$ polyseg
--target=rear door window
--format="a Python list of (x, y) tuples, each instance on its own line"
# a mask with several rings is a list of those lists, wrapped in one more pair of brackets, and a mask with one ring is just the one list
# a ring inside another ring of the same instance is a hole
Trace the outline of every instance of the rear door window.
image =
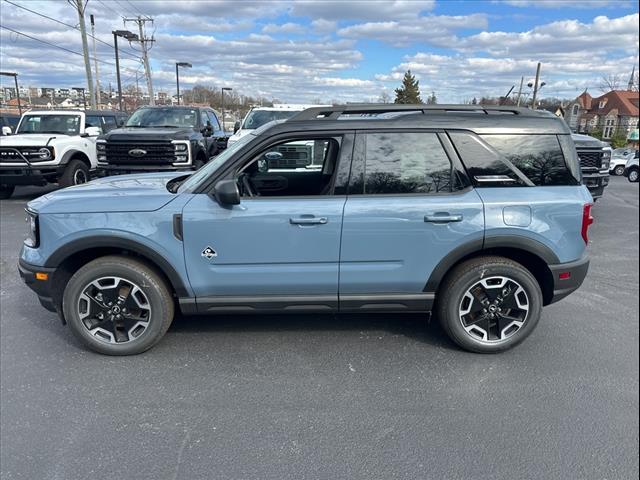
[[(449, 193), (461, 188), (451, 163), (436, 133), (424, 132), (382, 132), (374, 133), (358, 134), (356, 151), (360, 159), (354, 171), (352, 183), (349, 190), (349, 194), (428, 194)], [(364, 166), (361, 159), (364, 155)]]
[(103, 130), (105, 133), (108, 132), (113, 129), (117, 128), (117, 125), (115, 117), (111, 116), (103, 116), (104, 127)]

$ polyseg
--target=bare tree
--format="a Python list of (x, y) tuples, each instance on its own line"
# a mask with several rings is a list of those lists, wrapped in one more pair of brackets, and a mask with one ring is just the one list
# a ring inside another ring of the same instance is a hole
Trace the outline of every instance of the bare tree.
[(631, 85), (631, 91), (637, 92), (640, 91), (640, 73), (636, 72), (632, 80)]
[(601, 77), (599, 84), (599, 89), (604, 92), (608, 92), (614, 90), (618, 90), (622, 81), (621, 75), (617, 74), (609, 74), (609, 75)]
[(383, 90), (380, 95), (378, 99), (379, 103), (390, 103), (391, 101), (391, 97), (389, 93), (385, 90)]

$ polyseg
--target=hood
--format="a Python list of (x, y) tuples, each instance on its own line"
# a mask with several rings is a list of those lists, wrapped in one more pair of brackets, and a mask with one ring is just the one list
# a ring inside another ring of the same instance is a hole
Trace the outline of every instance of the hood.
[(28, 208), (42, 214), (128, 212), (141, 212), (158, 210), (178, 196), (168, 191), (166, 185), (170, 180), (185, 175), (184, 171), (141, 174), (114, 176), (98, 179), (85, 184), (70, 187), (52, 192), (29, 202)]
[(168, 140), (185, 139), (189, 139), (195, 130), (188, 128), (147, 128), (124, 127), (115, 129), (99, 137), (107, 140), (120, 141)]
[(580, 134), (572, 134), (571, 136), (577, 148), (583, 147), (590, 148), (599, 148), (608, 147), (608, 144), (597, 139), (597, 138), (586, 135)]
[(16, 134), (18, 135), (2, 136), (0, 139), (0, 146), (14, 147), (15, 146), (44, 146), (52, 139), (60, 137), (66, 138), (69, 136), (62, 134)]
[(229, 137), (228, 142), (230, 144), (235, 142), (242, 138), (253, 131), (255, 131), (252, 129), (241, 129)]

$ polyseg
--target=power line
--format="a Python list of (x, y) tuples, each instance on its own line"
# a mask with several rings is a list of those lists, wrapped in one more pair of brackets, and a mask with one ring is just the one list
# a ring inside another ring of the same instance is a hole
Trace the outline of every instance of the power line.
[(149, 16), (144, 14), (136, 7), (134, 3), (129, 0), (125, 0), (137, 13), (145, 17), (150, 18)]
[[(67, 52), (76, 55), (84, 57), (83, 53), (72, 50), (46, 41), (32, 36), (5, 26), (0, 24), (0, 28), (7, 30), (30, 39)], [(116, 65), (113, 63), (91, 57), (93, 59), (101, 63), (112, 66)], [(134, 70), (127, 67), (123, 67), (123, 69), (134, 71)]]
[(113, 13), (117, 16), (123, 18), (125, 17), (122, 15), (121, 15), (107, 5), (104, 1), (100, 0), (97, 1), (105, 8)]
[[(24, 10), (55, 22), (70, 28), (77, 30), (79, 30), (79, 28), (75, 26), (56, 19), (18, 4), (15, 3), (9, 0), (3, 0), (7, 3)], [(98, 42), (107, 46), (114, 50), (114, 46), (98, 38), (91, 34), (86, 34)], [(122, 53), (138, 58), (135, 54), (125, 51), (121, 52)]]

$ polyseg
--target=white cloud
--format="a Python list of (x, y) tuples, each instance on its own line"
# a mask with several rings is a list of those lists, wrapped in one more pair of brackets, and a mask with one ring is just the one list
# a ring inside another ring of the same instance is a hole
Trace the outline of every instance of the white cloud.
[(435, 5), (435, 0), (361, 0), (357, 1), (341, 0), (326, 0), (314, 2), (306, 0), (297, 0), (293, 2), (289, 13), (293, 16), (310, 17), (310, 18), (340, 21), (351, 20), (375, 21), (380, 20), (415, 18), (424, 12), (431, 11)]
[(273, 23), (265, 25), (262, 30), (264, 33), (273, 34), (288, 34), (301, 35), (306, 33), (309, 29), (303, 25), (290, 22), (282, 24), (273, 24)]
[(358, 39), (373, 39), (386, 42), (398, 46), (404, 46), (422, 42), (427, 42), (435, 45), (448, 46), (454, 39), (454, 31), (464, 29), (473, 29), (477, 30), (487, 28), (488, 24), (487, 15), (483, 14), (472, 14), (464, 16), (430, 15), (408, 20), (396, 21), (371, 22), (349, 26), (341, 29), (337, 33), (342, 37)]
[(503, 0), (498, 3), (503, 3), (515, 7), (538, 8), (556, 9), (561, 8), (581, 9), (600, 8), (608, 6), (621, 5), (630, 5), (632, 2), (625, 0), (582, 0), (578, 1), (574, 0)]

